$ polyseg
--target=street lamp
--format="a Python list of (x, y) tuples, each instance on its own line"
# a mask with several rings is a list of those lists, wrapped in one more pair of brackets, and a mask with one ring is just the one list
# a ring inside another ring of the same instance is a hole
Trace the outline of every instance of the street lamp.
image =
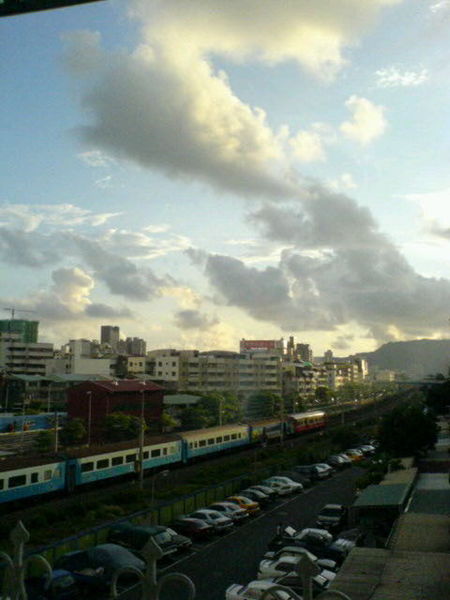
[(88, 447), (90, 447), (91, 439), (91, 431), (92, 411), (92, 391), (87, 391), (86, 393), (88, 397), (88, 428), (87, 443)]

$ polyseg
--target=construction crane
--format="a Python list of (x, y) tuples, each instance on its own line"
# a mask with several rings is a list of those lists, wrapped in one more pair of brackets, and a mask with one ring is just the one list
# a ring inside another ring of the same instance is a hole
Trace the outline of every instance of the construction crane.
[(33, 310), (26, 310), (13, 308), (5, 307), (4, 306), (3, 310), (12, 312), (11, 313), (11, 320), (14, 320), (14, 316), (16, 312), (21, 312), (34, 313), (37, 311)]

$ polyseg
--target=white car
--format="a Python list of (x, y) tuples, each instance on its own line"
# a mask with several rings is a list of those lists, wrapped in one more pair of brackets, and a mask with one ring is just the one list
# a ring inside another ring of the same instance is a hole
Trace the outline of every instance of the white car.
[(276, 559), (277, 560), (263, 559), (259, 564), (257, 576), (258, 579), (263, 579), (279, 577), (288, 573), (295, 571), (299, 563), (303, 559), (303, 554), (298, 556), (286, 556)]
[(302, 492), (303, 490), (303, 485), (300, 483), (293, 480), (286, 476), (273, 476), (269, 478), (269, 480), (274, 481), (275, 481), (286, 484), (292, 487), (294, 492)]
[(201, 519), (213, 527), (214, 531), (218, 533), (226, 531), (233, 527), (233, 521), (220, 512), (219, 511), (203, 508), (196, 511), (186, 516), (192, 518)]
[(289, 484), (276, 480), (268, 479), (263, 482), (264, 485), (269, 487), (276, 492), (279, 496), (284, 496), (292, 494), (294, 491), (293, 487)]
[(264, 559), (275, 560), (289, 556), (308, 556), (311, 561), (317, 564), (320, 568), (335, 572), (338, 570), (338, 566), (335, 561), (328, 559), (321, 559), (305, 548), (298, 546), (286, 546), (277, 551), (270, 551), (265, 553)]
[[(233, 584), (228, 587), (226, 591), (226, 600), (258, 600), (268, 588), (275, 584), (271, 581), (254, 580), (247, 584), (248, 585)], [(288, 600), (292, 597), (285, 592), (281, 591), (277, 591), (277, 597), (281, 600)]]

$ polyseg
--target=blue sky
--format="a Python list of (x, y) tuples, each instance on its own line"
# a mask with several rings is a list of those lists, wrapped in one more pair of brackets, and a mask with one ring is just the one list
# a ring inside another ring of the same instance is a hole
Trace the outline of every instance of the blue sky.
[(213, 0), (121, 0), (6, 18), (0, 21), (1, 68), (2, 190), (0, 201), (1, 305), (33, 310), (41, 323), (41, 339), (60, 344), (73, 337), (98, 338), (100, 324), (118, 324), (124, 335), (145, 337), (149, 347), (237, 349), (239, 338), (275, 338), (291, 336), (311, 344), (316, 355), (331, 347), (338, 354), (369, 350), (388, 340), (448, 337), (450, 296), (449, 60), (450, 2), (446, 0), (371, 0), (309, 1)]

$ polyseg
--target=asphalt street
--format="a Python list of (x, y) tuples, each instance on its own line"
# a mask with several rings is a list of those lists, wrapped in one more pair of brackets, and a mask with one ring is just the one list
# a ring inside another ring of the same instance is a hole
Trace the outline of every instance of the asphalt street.
[[(159, 568), (159, 575), (176, 572), (185, 574), (194, 582), (196, 589), (196, 600), (224, 600), (226, 588), (233, 583), (245, 584), (256, 578), (257, 569), (269, 542), (275, 534), (278, 523), (291, 524), (298, 528), (314, 526), (316, 515), (324, 504), (329, 503), (351, 504), (355, 497), (355, 482), (362, 472), (361, 468), (353, 467), (335, 475), (330, 479), (317, 484), (303, 493), (283, 500), (279, 500), (269, 508), (243, 526), (222, 537), (218, 537), (206, 545), (195, 544), (192, 552), (188, 556), (180, 557), (175, 563)], [(187, 600), (186, 591), (177, 583), (167, 583), (161, 591), (160, 600)], [(141, 596), (137, 590), (125, 595), (126, 600), (138, 600)]]

